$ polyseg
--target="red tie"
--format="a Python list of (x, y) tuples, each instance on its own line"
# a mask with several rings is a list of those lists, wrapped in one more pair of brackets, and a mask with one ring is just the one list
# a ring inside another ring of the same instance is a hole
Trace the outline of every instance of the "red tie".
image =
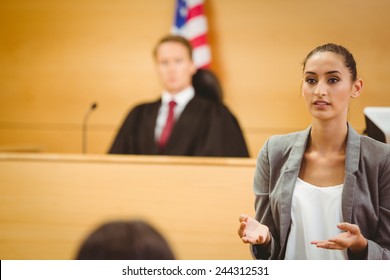
[(167, 120), (162, 132), (160, 139), (158, 144), (161, 149), (163, 149), (170, 136), (171, 133), (174, 125), (174, 107), (178, 104), (174, 101), (170, 101), (169, 104), (169, 110)]

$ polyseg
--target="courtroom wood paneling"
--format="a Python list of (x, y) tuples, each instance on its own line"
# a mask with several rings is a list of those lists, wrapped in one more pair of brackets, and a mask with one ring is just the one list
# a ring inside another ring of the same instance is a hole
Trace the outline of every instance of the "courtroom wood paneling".
[[(0, 15), (0, 145), (36, 145), (46, 147), (46, 152), (69, 153), (79, 153), (80, 146), (81, 123), (85, 113), (92, 102), (98, 102), (98, 108), (90, 117), (91, 142), (90, 151), (94, 153), (104, 153), (108, 148), (116, 131), (129, 109), (138, 103), (157, 98), (161, 89), (155, 72), (151, 51), (158, 38), (169, 32), (173, 16), (174, 0), (113, 0), (72, 0), (68, 1), (52, 0), (2, 0)], [(209, 22), (209, 36), (213, 57), (212, 69), (219, 75), (225, 92), (225, 101), (239, 119), (248, 142), (251, 155), (255, 156), (269, 135), (306, 128), (310, 121), (300, 94), (301, 72), (301, 63), (309, 50), (323, 43), (332, 42), (343, 44), (353, 52), (357, 60), (359, 73), (365, 82), (362, 96), (353, 101), (350, 111), (350, 121), (359, 132), (364, 130), (363, 108), (367, 106), (390, 106), (390, 86), (388, 82), (390, 63), (390, 2), (381, 0), (363, 1), (335, 0), (320, 1), (206, 0), (206, 10)]]
[(167, 238), (176, 254), (178, 259), (251, 259), (249, 249), (237, 236), (238, 218), (241, 213), (253, 214), (253, 202), (252, 185), (255, 163), (254, 159), (220, 159), (173, 157), (121, 156), (85, 156), (50, 154), (0, 154), (0, 259), (73, 259), (78, 247), (87, 234), (102, 222), (114, 219), (145, 219), (157, 227)]

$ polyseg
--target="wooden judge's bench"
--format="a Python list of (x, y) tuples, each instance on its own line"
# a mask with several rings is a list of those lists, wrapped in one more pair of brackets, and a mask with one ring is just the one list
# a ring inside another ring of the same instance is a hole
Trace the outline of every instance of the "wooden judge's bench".
[(97, 226), (106, 221), (121, 219), (143, 219), (155, 226), (168, 240), (178, 259), (251, 259), (248, 245), (242, 243), (236, 233), (239, 225), (238, 218), (241, 213), (254, 214), (254, 201), (252, 185), (256, 159), (242, 158), (206, 158), (143, 156), (77, 155), (30, 153), (0, 153), (0, 259), (73, 259), (81, 242)]

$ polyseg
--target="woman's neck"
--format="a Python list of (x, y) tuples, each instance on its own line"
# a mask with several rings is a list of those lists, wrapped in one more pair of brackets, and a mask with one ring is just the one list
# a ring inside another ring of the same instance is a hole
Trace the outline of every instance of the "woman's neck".
[(346, 122), (327, 122), (329, 123), (323, 122), (313, 121), (311, 130), (310, 141), (309, 145), (308, 150), (315, 151), (323, 154), (330, 153), (345, 153), (347, 133), (348, 133), (348, 127)]

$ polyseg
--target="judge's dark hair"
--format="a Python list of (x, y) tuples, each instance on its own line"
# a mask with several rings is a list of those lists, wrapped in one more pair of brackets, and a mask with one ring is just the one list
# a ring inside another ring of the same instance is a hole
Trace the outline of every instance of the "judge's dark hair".
[(222, 102), (223, 96), (223, 91), (219, 80), (215, 74), (211, 70), (205, 69), (198, 69), (196, 73), (192, 76), (192, 84), (197, 95), (217, 102)]
[(137, 221), (113, 221), (105, 223), (92, 232), (85, 240), (80, 247), (76, 257), (77, 260), (175, 260), (174, 255), (167, 242), (161, 234), (157, 230), (147, 223), (143, 221), (135, 220)]
[(182, 44), (187, 50), (190, 58), (192, 61), (192, 57), (193, 49), (191, 43), (185, 38), (181, 36), (177, 35), (167, 35), (165, 36), (159, 40), (154, 49), (153, 52), (154, 57), (156, 58), (158, 49), (162, 44), (169, 42), (174, 42)]
[(351, 73), (352, 79), (354, 82), (357, 78), (357, 71), (356, 62), (352, 54), (349, 50), (344, 47), (343, 46), (332, 43), (328, 43), (317, 47), (308, 54), (303, 63), (303, 69), (305, 69), (306, 63), (308, 59), (312, 56), (317, 53), (324, 52), (330, 52), (341, 55), (344, 59), (345, 64)]

